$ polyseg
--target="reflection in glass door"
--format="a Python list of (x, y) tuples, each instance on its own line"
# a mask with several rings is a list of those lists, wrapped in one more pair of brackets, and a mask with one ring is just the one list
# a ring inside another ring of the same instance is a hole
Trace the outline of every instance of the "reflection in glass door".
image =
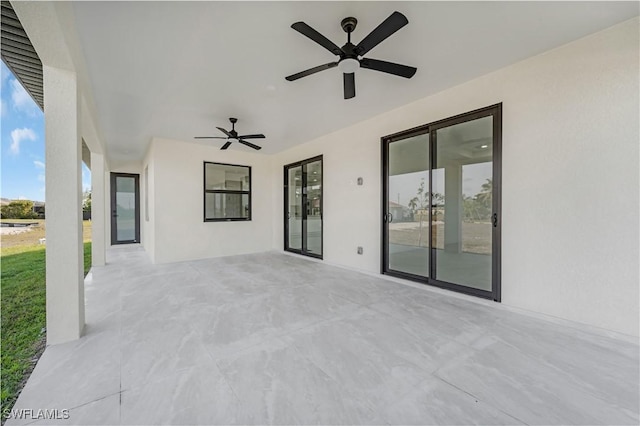
[(433, 285), (500, 301), (500, 194), (501, 104), (482, 109), (383, 138), (383, 273), (424, 282)]
[(387, 269), (393, 271), (423, 277), (429, 277), (429, 218), (428, 214), (429, 182), (429, 133), (425, 133), (391, 142), (388, 146), (388, 191), (386, 220), (387, 226), (385, 230), (388, 242)]
[(111, 173), (111, 209), (112, 213), (111, 226), (111, 244), (118, 244), (135, 243), (140, 241), (140, 223), (139, 212), (140, 208), (139, 189), (139, 175), (135, 174)]
[(323, 202), (322, 197), (322, 156), (285, 166), (285, 186), (284, 190), (285, 198), (285, 237), (284, 246), (286, 250), (322, 259), (322, 206)]
[(304, 183), (305, 187), (304, 193), (306, 198), (303, 203), (305, 212), (304, 219), (304, 231), (306, 246), (306, 252), (318, 256), (322, 256), (322, 160), (318, 160), (307, 163), (303, 166), (304, 174), (306, 178)]
[(493, 116), (487, 116), (440, 128), (434, 130), (435, 152), (433, 176), (433, 190), (440, 195), (440, 203), (434, 208), (433, 221), (434, 230), (432, 247), (436, 265), (435, 272), (435, 279), (442, 281), (479, 289), (490, 292), (492, 287), (492, 237), (493, 153)]
[(303, 198), (302, 166), (296, 166), (288, 169), (286, 178), (287, 182), (286, 189), (287, 187), (287, 239), (289, 248), (295, 250), (302, 250), (302, 196)]

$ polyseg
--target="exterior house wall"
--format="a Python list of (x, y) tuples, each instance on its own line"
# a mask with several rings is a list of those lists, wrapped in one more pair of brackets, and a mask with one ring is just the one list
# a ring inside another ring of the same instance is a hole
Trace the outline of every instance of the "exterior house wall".
[(148, 151), (143, 162), (142, 173), (140, 181), (141, 189), (140, 193), (141, 215), (140, 219), (141, 227), (141, 243), (147, 252), (152, 262), (155, 262), (155, 193), (155, 164), (153, 155), (154, 153), (154, 144), (150, 144)]
[[(322, 154), (324, 159), (324, 258), (327, 262), (375, 273), (380, 272), (381, 216), (381, 136), (501, 102), (503, 106), (502, 300), (505, 304), (638, 337), (639, 317), (638, 235), (639, 200), (638, 195), (639, 113), (639, 22), (637, 18), (360, 123), (295, 147), (274, 156), (272, 163), (274, 211), (273, 218), (273, 247), (283, 249), (283, 165)], [(364, 246), (364, 255), (356, 254), (356, 246)], [(357, 177), (364, 177), (364, 186), (356, 186)]]
[[(272, 246), (271, 226), (272, 222), (272, 202), (270, 158), (262, 154), (233, 150), (221, 151), (218, 145), (160, 139), (153, 139), (152, 144), (152, 151), (154, 190), (153, 216), (155, 224), (155, 263), (162, 263), (184, 260), (241, 254), (271, 250)], [(205, 161), (251, 166), (252, 219), (248, 221), (216, 222), (204, 222), (203, 214), (204, 210), (203, 165)]]

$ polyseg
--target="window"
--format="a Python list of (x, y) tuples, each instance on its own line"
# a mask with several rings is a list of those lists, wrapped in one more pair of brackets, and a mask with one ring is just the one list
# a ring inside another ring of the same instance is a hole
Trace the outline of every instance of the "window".
[(217, 163), (204, 162), (204, 221), (232, 221), (251, 220), (251, 167), (245, 166)]

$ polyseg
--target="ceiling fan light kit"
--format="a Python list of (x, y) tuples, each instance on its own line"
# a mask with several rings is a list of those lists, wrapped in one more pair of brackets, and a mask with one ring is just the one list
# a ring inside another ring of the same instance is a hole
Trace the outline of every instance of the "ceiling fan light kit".
[(360, 62), (356, 59), (350, 58), (346, 58), (348, 59), (341, 60), (338, 64), (338, 67), (342, 73), (354, 73), (359, 67), (360, 69)]
[(293, 29), (320, 45), (340, 58), (336, 61), (321, 65), (286, 77), (289, 82), (337, 66), (343, 74), (344, 90), (344, 99), (349, 99), (355, 97), (355, 72), (360, 68), (364, 68), (408, 78), (412, 77), (418, 69), (409, 66), (363, 57), (368, 52), (387, 38), (409, 23), (407, 19), (402, 13), (396, 11), (371, 32), (357, 45), (351, 44), (351, 34), (357, 26), (357, 19), (353, 17), (347, 17), (341, 21), (341, 27), (347, 34), (347, 42), (344, 46), (339, 47), (307, 24), (301, 21), (290, 25)]

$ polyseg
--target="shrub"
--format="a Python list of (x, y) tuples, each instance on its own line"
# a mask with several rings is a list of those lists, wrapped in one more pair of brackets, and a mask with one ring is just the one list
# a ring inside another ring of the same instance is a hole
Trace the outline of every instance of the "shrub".
[(33, 210), (33, 202), (28, 200), (17, 200), (11, 202), (7, 205), (1, 207), (0, 210), (1, 217), (4, 219), (31, 219), (39, 217)]

